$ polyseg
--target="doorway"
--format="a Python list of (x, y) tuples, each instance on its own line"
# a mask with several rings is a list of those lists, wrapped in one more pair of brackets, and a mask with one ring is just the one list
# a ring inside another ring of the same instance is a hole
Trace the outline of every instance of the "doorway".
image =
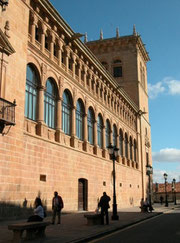
[(86, 211), (88, 207), (87, 206), (88, 202), (87, 204), (88, 187), (88, 181), (86, 179), (82, 178), (81, 178), (79, 179), (78, 180), (78, 210), (81, 211)]

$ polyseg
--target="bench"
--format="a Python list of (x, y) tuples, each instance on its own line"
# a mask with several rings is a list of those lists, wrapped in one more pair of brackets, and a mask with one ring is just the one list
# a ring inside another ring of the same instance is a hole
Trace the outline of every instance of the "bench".
[(21, 242), (22, 237), (24, 229), (25, 231), (26, 229), (26, 239), (28, 240), (33, 239), (37, 237), (37, 238), (41, 238), (45, 237), (45, 232), (46, 226), (50, 225), (52, 223), (48, 221), (49, 222), (45, 221), (47, 222), (25, 222), (9, 225), (8, 224), (8, 229), (11, 230), (13, 230), (13, 243), (17, 243)]
[(84, 217), (87, 218), (87, 225), (91, 226), (94, 225), (100, 225), (101, 223), (101, 214), (96, 214), (92, 213), (90, 214), (84, 214)]

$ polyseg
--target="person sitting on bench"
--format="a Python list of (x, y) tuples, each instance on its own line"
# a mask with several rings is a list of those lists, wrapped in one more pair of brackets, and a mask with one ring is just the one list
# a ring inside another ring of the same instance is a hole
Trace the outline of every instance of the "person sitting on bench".
[(43, 221), (44, 217), (44, 211), (41, 200), (38, 196), (35, 200), (35, 201), (34, 205), (35, 203), (34, 215), (33, 215), (29, 217), (27, 222), (39, 222)]

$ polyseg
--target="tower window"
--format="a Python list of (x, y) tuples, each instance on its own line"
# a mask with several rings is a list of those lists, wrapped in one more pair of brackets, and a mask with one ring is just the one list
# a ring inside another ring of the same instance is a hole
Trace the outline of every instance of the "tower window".
[(115, 60), (113, 63), (113, 76), (116, 77), (122, 77), (122, 65), (121, 60)]
[(116, 77), (122, 77), (122, 67), (120, 66), (116, 67), (114, 67), (113, 70), (113, 76)]

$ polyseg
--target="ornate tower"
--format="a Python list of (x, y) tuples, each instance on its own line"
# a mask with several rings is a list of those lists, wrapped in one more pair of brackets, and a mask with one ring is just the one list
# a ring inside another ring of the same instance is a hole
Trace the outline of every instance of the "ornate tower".
[(99, 40), (85, 43), (101, 62), (105, 68), (109, 71), (118, 83), (120, 88), (124, 89), (126, 92), (137, 105), (141, 111), (145, 111), (148, 112), (148, 106), (147, 83), (147, 72), (146, 63), (150, 60), (148, 54), (142, 41), (140, 36), (136, 32), (135, 25), (133, 28), (133, 34), (128, 36), (119, 36), (119, 30), (116, 30), (116, 38), (103, 39), (101, 34)]

